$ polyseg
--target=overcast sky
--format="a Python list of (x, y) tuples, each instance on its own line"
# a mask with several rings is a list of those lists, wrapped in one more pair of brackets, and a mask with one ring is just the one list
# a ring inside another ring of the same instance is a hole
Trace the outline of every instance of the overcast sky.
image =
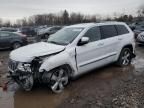
[(40, 14), (52, 12), (56, 13), (66, 9), (70, 12), (80, 12), (84, 14), (94, 14), (109, 15), (113, 14), (115, 12), (123, 13), (134, 14), (138, 8), (139, 7), (144, 3), (144, 0), (0, 0), (0, 18), (8, 19), (13, 20), (18, 19), (23, 17), (27, 17), (31, 15), (38, 14)]

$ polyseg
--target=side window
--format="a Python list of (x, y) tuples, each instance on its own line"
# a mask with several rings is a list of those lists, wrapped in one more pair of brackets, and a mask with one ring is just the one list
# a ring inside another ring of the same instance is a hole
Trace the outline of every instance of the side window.
[(83, 36), (88, 37), (89, 37), (90, 40), (89, 41), (91, 42), (99, 40), (101, 38), (100, 31), (99, 27), (94, 27), (90, 29), (85, 33), (85, 35)]
[(0, 32), (0, 36), (3, 37), (10, 37), (10, 34), (5, 32)]
[(101, 34), (101, 38), (104, 39), (112, 37), (117, 36), (117, 31), (114, 25), (103, 25), (105, 26), (100, 26)]
[(129, 33), (128, 29), (123, 25), (116, 25), (117, 31), (118, 31), (118, 35), (126, 34)]

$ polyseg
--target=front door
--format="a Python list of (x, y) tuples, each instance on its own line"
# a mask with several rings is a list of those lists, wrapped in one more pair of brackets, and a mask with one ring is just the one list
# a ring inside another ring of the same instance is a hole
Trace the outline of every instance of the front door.
[(94, 27), (90, 29), (85, 33), (84, 37), (89, 37), (90, 41), (89, 39), (89, 43), (81, 46), (77, 46), (76, 49), (77, 57), (77, 61), (78, 69), (79, 73), (89, 70), (92, 68), (96, 67), (96, 63), (97, 59), (101, 57), (103, 55), (101, 51), (101, 47), (103, 46), (103, 43), (101, 43), (100, 38), (101, 38), (100, 31), (99, 27)]

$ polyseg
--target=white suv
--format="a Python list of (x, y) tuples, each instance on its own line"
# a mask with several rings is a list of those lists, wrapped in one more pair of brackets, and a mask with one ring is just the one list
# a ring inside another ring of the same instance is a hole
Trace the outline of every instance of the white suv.
[(10, 55), (9, 65), (8, 68), (11, 76), (23, 89), (27, 91), (31, 90), (35, 80), (41, 83), (45, 83), (51, 88), (53, 92), (57, 93), (61, 92), (68, 83), (70, 78), (73, 78), (96, 68), (101, 67), (110, 63), (116, 62), (120, 66), (126, 66), (130, 64), (133, 57), (135, 57), (135, 48), (134, 35), (130, 28), (124, 23), (118, 22), (107, 22), (103, 23), (93, 23), (79, 24), (66, 27), (54, 34), (49, 38), (47, 42), (43, 42), (37, 43), (22, 47), (11, 52)]

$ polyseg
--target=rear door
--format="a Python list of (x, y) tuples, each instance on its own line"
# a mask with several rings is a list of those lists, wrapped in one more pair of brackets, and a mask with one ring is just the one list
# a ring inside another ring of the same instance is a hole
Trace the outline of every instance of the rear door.
[(116, 25), (116, 26), (118, 33), (119, 37), (118, 38), (120, 44), (123, 40), (123, 39), (127, 39), (128, 36), (129, 38), (129, 32), (127, 28), (123, 25)]
[(7, 32), (0, 32), (0, 46), (1, 48), (5, 48), (10, 47), (11, 43), (12, 37), (11, 33)]
[(118, 47), (119, 49), (118, 45), (119, 47), (118, 35), (115, 25), (102, 25), (104, 26), (100, 26), (101, 36), (101, 43), (103, 43), (102, 47), (103, 49), (104, 54), (102, 62), (102, 64), (109, 63), (115, 61), (117, 53), (118, 53)]

